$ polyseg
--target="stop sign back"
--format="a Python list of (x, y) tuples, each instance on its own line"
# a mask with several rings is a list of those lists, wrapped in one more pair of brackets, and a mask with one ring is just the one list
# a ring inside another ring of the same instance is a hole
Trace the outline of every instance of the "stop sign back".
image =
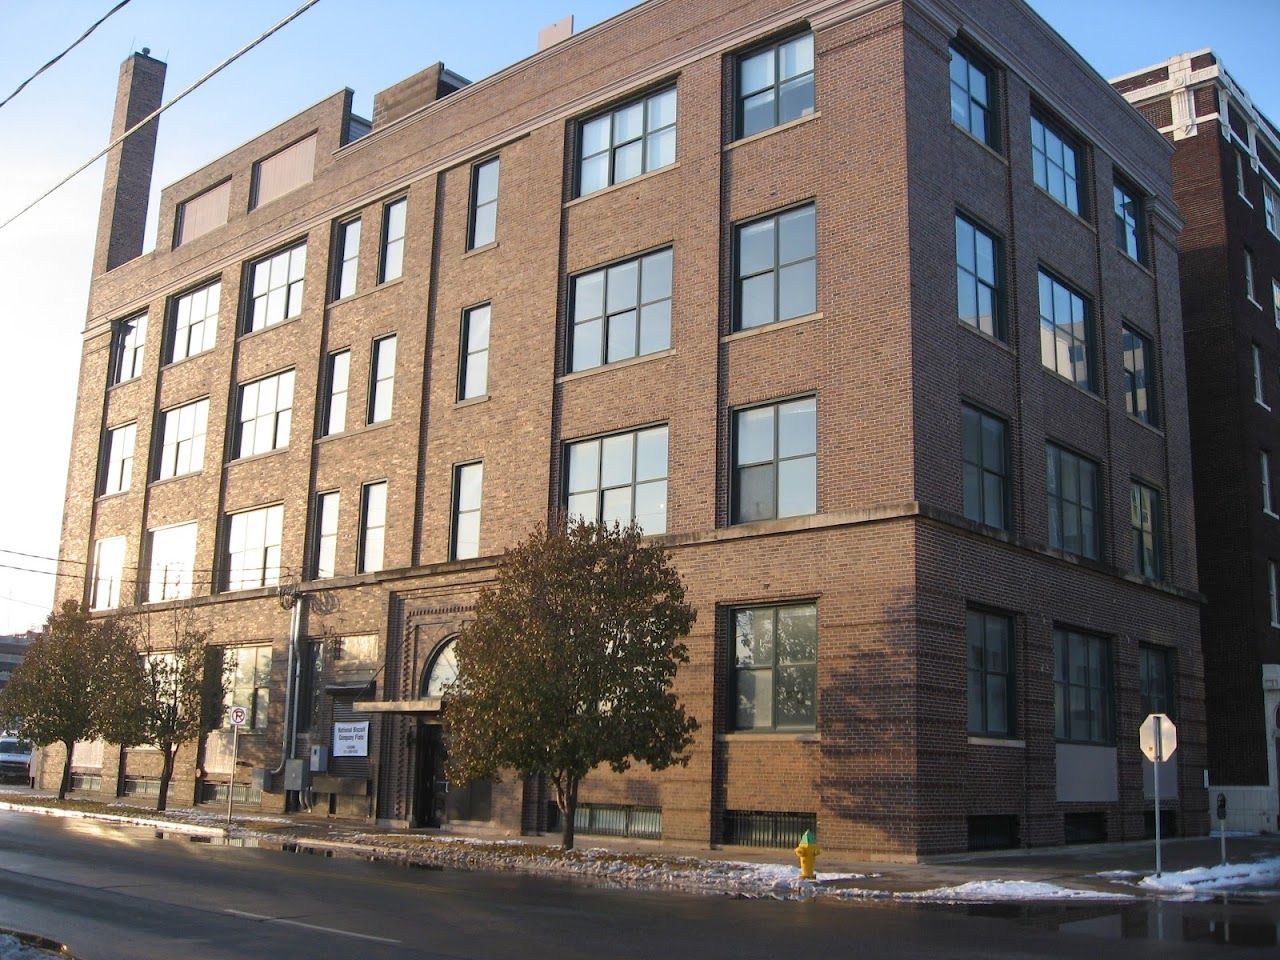
[(1152, 713), (1144, 720), (1139, 729), (1140, 746), (1144, 754), (1153, 762), (1168, 760), (1176, 750), (1177, 744), (1176, 728), (1172, 720), (1164, 713)]

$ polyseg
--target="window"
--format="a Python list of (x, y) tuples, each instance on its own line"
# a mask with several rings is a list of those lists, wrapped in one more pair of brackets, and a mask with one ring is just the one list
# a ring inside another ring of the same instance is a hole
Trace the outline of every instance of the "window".
[(1113, 186), (1113, 194), (1115, 225), (1115, 237), (1117, 246), (1136, 262), (1144, 261), (1142, 206), (1138, 193), (1126, 184), (1116, 180)]
[(202, 470), (205, 446), (209, 400), (204, 398), (161, 413), (161, 449), (156, 478), (161, 480)]
[(336, 300), (351, 296), (357, 292), (359, 253), (362, 221), (359, 217), (339, 224), (336, 231), (333, 286), (331, 297)]
[(356, 573), (366, 573), (377, 572), (383, 569), (385, 538), (387, 495), (387, 481), (364, 484), (362, 488), (359, 553)]
[(185, 599), (192, 596), (194, 564), (197, 541), (197, 522), (191, 522), (150, 530), (149, 535), (149, 574), (147, 598), (150, 602)]
[(1272, 627), (1280, 627), (1280, 599), (1277, 594), (1278, 579), (1277, 564), (1275, 560), (1268, 560), (1268, 584), (1270, 619)]
[(1268, 450), (1259, 450), (1260, 479), (1262, 508), (1265, 513), (1274, 515), (1271, 485), (1271, 476), (1269, 454)]
[(1092, 332), (1089, 311), (1083, 298), (1052, 276), (1042, 270), (1039, 274), (1039, 304), (1042, 365), (1085, 389), (1092, 390)]
[(1031, 117), (1031, 132), (1034, 182), (1075, 214), (1081, 215), (1081, 199), (1079, 185), (1079, 161), (1077, 149), (1069, 139), (1050, 123), (1033, 113)]
[(777, 404), (749, 408), (735, 412), (733, 434), (735, 467), (732, 516), (735, 523), (816, 513), (816, 399), (809, 397)]
[(283, 508), (280, 504), (229, 515), (224, 562), (226, 589), (233, 590), (276, 585), (280, 578)]
[(130, 488), (136, 432), (136, 422), (106, 430), (105, 454), (100, 493), (106, 495), (126, 491)]
[(326, 384), (328, 395), (327, 403), (324, 409), (324, 419), (321, 434), (326, 436), (343, 432), (345, 429), (350, 370), (350, 350), (346, 349), (329, 354), (327, 359)]
[(324, 644), (322, 640), (303, 641), (300, 657), (298, 684), (298, 708), (296, 716), (296, 724), (297, 732), (310, 732), (315, 724), (323, 662), (323, 650)]
[(567, 512), (588, 521), (626, 525), (634, 520), (645, 534), (666, 533), (668, 454), (668, 427), (662, 426), (572, 443), (567, 446)]
[(813, 313), (816, 309), (816, 208), (811, 204), (806, 206), (741, 225), (736, 230), (735, 257), (736, 287), (736, 329), (746, 329)]
[(383, 227), (379, 273), (379, 284), (397, 279), (402, 276), (406, 225), (407, 199), (402, 197), (384, 205), (383, 218)]
[(110, 384), (116, 384), (133, 379), (141, 375), (143, 363), (147, 324), (147, 314), (142, 314), (118, 322), (113, 332), (112, 355), (110, 375)]
[(499, 175), (499, 158), (495, 158), (474, 165), (472, 169), (468, 241), (467, 248), (472, 249), (495, 242)]
[(992, 72), (968, 53), (952, 45), (950, 49), (950, 85), (951, 115), (953, 122), (990, 147), (996, 148), (996, 124), (992, 122), (993, 82)]
[(282, 149), (254, 164), (250, 209), (254, 209), (311, 182), (314, 173), (316, 144), (316, 135), (312, 134), (306, 138)]
[(1123, 329), (1123, 356), (1126, 412), (1144, 423), (1156, 426), (1158, 421), (1156, 404), (1154, 355), (1151, 340), (1126, 325)]
[(672, 279), (672, 251), (667, 249), (575, 276), (571, 285), (573, 326), (571, 331), (570, 368), (577, 371), (670, 348)]
[(772, 45), (765, 49), (745, 55), (738, 62), (737, 118), (736, 125), (738, 138), (743, 138), (813, 113), (815, 109), (814, 68), (814, 37), (810, 32)]
[(1161, 516), (1159, 491), (1135, 480), (1131, 485), (1131, 527), (1133, 535), (1133, 554), (1132, 569), (1135, 574), (1151, 579), (1160, 579), (1162, 572), (1162, 556), (1160, 530)]
[(458, 399), (463, 400), (484, 396), (487, 392), (487, 379), (491, 310), (490, 304), (484, 304), (464, 311), (462, 328), (460, 366), (458, 381)]
[(1267, 229), (1274, 235), (1280, 238), (1280, 209), (1278, 209), (1279, 200), (1276, 191), (1264, 180), (1262, 189), (1263, 195), (1264, 219)]
[(1234, 151), (1238, 194), (1248, 205), (1253, 206), (1247, 197), (1244, 170), (1244, 163), (1242, 154), (1238, 150)]
[(261, 330), (300, 315), (302, 311), (307, 246), (305, 242), (256, 262), (250, 266), (250, 296), (244, 329), (245, 333)]
[(367, 422), (371, 424), (390, 420), (392, 408), (396, 351), (396, 336), (392, 335), (374, 341), (372, 350), (371, 381), (367, 414)]
[(236, 459), (287, 447), (290, 438), (294, 377), (294, 370), (288, 370), (241, 386), (239, 393), (239, 422), (237, 432)]
[(122, 589), (124, 565), (125, 537), (115, 536), (95, 541), (94, 548), (90, 604), (92, 610), (112, 609), (120, 606)]
[(179, 204), (176, 212), (175, 247), (185, 244), (226, 223), (229, 207), (231, 181), (228, 179)]
[(959, 320), (990, 336), (1005, 339), (1001, 313), (1001, 296), (999, 276), (999, 250), (997, 242), (992, 236), (962, 216), (957, 215), (955, 223), (956, 231), (957, 295)]
[(224, 659), (224, 671), (226, 686), (224, 705), (224, 724), (230, 707), (241, 706), (248, 711), (248, 726), (254, 730), (263, 730), (267, 727), (271, 672), (272, 648), (268, 645), (226, 648)]
[(1015, 730), (1013, 638), (1012, 620), (1008, 616), (970, 609), (967, 613), (966, 633), (968, 646), (968, 733), (977, 735), (1010, 736)]
[(314, 548), (312, 568), (314, 578), (319, 579), (333, 578), (336, 573), (336, 559), (340, 497), (337, 490), (318, 494), (316, 500), (316, 510), (314, 522)]
[(739, 609), (731, 612), (733, 673), (729, 727), (738, 730), (811, 730), (816, 728), (817, 668), (817, 626), (816, 605), (810, 604)]
[(1273, 310), (1276, 326), (1280, 329), (1280, 281), (1273, 279), (1272, 283), (1273, 289)]
[(1172, 650), (1147, 644), (1139, 644), (1141, 706), (1143, 718), (1153, 713), (1162, 713), (1172, 717), (1175, 712), (1172, 661)]
[(1247, 296), (1250, 301), (1257, 304), (1256, 291), (1254, 273), (1254, 260), (1252, 251), (1247, 246), (1244, 250), (1244, 268), (1245, 290)]
[(1251, 348), (1253, 383), (1253, 398), (1256, 403), (1269, 409), (1266, 401), (1261, 350), (1258, 344), (1254, 343)]
[(672, 87), (581, 123), (579, 134), (578, 194), (582, 196), (673, 163), (676, 157), (676, 128), (677, 106), (676, 89)]
[(970, 520), (1001, 529), (1009, 528), (1009, 465), (1006, 421), (964, 404), (962, 408), (963, 430), (963, 468), (964, 514)]
[(1060, 741), (1109, 745), (1113, 743), (1112, 726), (1112, 699), (1109, 643), (1106, 639), (1065, 629), (1054, 629), (1055, 661), (1056, 738)]
[(1049, 536), (1050, 546), (1068, 553), (1097, 560), (1100, 556), (1100, 530), (1098, 476), (1098, 468), (1095, 463), (1052, 444), (1047, 444), (1047, 481)]
[(169, 349), (167, 361), (173, 363), (208, 350), (214, 346), (220, 298), (220, 280), (176, 298), (171, 302)]
[(454, 498), (451, 560), (457, 560), (479, 557), (483, 466), (480, 462), (456, 466), (454, 474)]

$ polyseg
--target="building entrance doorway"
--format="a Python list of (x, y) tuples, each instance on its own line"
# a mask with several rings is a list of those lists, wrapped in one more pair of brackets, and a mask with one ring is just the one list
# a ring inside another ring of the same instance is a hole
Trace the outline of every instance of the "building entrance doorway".
[(440, 827), (449, 822), (466, 821), (489, 821), (492, 817), (492, 784), (486, 781), (465, 785), (450, 784), (447, 775), (446, 764), (448, 757), (444, 736), (444, 728), (441, 723), (424, 721), (419, 724), (417, 743), (417, 776), (415, 788), (414, 825), (420, 827)]

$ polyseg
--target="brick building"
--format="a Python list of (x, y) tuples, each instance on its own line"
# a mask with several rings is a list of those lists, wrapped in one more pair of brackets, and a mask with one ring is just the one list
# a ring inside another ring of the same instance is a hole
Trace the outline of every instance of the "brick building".
[(1272, 411), (1280, 395), (1280, 132), (1229, 74), (1214, 51), (1201, 49), (1115, 79), (1115, 87), (1173, 142), (1174, 197), (1187, 224), (1178, 241), (1182, 291), (1201, 588), (1206, 598), (1202, 619), (1212, 793), (1227, 793), (1231, 823), (1242, 829), (1274, 831), (1280, 823), (1280, 774), (1277, 769), (1280, 729), (1280, 603), (1276, 600), (1280, 560), (1280, 491), (1273, 487), (1280, 447), (1280, 422)]
[[(376, 96), (372, 123), (351, 115), (349, 90), (334, 95), (163, 191), (156, 251), (140, 255), (149, 149), (112, 158), (85, 341), (62, 552), (92, 564), (82, 597), (94, 607), (191, 605), (233, 657), (232, 699), (252, 714), (242, 748), (254, 771), (233, 782), (224, 728), (181, 757), (175, 796), (219, 800), (229, 787), (269, 810), (295, 803), (407, 825), (534, 832), (549, 827), (545, 785), (536, 778), (444, 790), (441, 698), (455, 636), (502, 550), (561, 507), (593, 517), (636, 519), (668, 545), (699, 615), (677, 691), (702, 725), (686, 769), (592, 774), (582, 786), (582, 829), (701, 844), (784, 843), (815, 823), (824, 846), (898, 858), (977, 847), (1142, 837), (1153, 806), (1135, 732), (1147, 710), (1164, 706), (1180, 720), (1181, 750), (1164, 775), (1166, 807), (1184, 833), (1205, 830), (1203, 691), (1169, 145), (1022, 1), (652, 0), (473, 84), (436, 65)], [(154, 753), (94, 745), (75, 766), (87, 788), (145, 793), (156, 774)], [(165, 66), (141, 54), (124, 64), (117, 124), (157, 102)], [(326, 767), (298, 794), (298, 761), (315, 752)]]

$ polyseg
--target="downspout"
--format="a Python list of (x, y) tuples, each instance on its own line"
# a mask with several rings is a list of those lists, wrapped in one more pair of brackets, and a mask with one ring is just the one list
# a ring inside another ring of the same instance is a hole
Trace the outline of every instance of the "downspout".
[(285, 721), (280, 762), (271, 772), (273, 779), (283, 773), (287, 761), (292, 755), (296, 737), (296, 701), (295, 692), (298, 679), (296, 675), (301, 658), (297, 654), (300, 637), (303, 612), (307, 595), (300, 592), (281, 593), (280, 603), (291, 610), (288, 650), (288, 664), (286, 676), (285, 703), (284, 707)]

